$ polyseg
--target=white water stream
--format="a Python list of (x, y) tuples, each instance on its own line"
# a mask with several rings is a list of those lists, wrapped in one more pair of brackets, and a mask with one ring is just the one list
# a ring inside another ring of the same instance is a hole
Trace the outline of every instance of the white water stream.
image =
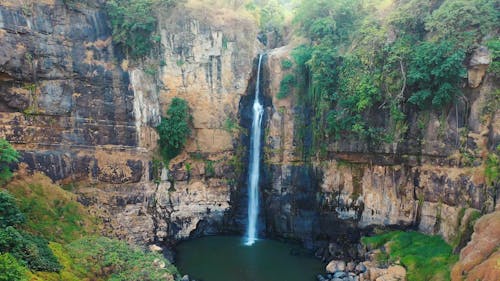
[(259, 203), (259, 185), (260, 159), (261, 133), (262, 119), (264, 110), (262, 105), (259, 100), (260, 88), (260, 76), (261, 64), (263, 55), (261, 53), (259, 57), (255, 92), (255, 96), (253, 106), (253, 117), (250, 144), (250, 150), (248, 184), (248, 221), (246, 239), (245, 245), (253, 245), (257, 239)]

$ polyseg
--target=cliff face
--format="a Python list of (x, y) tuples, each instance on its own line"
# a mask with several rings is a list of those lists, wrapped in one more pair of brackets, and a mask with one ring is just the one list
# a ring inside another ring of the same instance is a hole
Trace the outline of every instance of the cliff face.
[[(292, 94), (284, 99), (276, 98), (282, 77), (293, 70), (281, 69), (281, 61), (285, 59), (292, 60), (290, 53), (292, 47), (287, 46), (270, 51), (267, 66), (270, 81), (267, 92), (272, 99), (272, 106), (267, 109), (270, 115), (266, 133), (265, 159), (269, 176), (265, 186), (264, 199), (269, 209), (266, 213), (266, 226), (271, 235), (305, 240), (310, 245), (323, 245), (332, 240), (330, 255), (347, 242), (353, 242), (358, 238), (353, 229), (369, 229), (375, 226), (414, 227), (425, 233), (442, 235), (448, 242), (463, 246), (467, 238), (462, 236), (463, 226), (467, 225), (471, 212), (490, 212), (494, 209), (499, 189), (485, 184), (485, 157), (498, 145), (500, 129), (498, 125), (499, 110), (495, 107), (493, 115), (484, 114), (483, 109), (498, 87), (498, 79), (485, 73), (489, 60), (487, 50), (476, 51), (469, 65), (469, 85), (465, 90), (464, 98), (443, 112), (429, 113), (423, 123), (415, 112), (409, 111), (409, 128), (403, 141), (398, 143), (373, 145), (358, 139), (344, 139), (328, 144), (327, 149), (319, 154), (305, 151), (312, 142), (312, 131), (307, 127), (310, 110), (299, 102), (297, 96)], [(382, 116), (372, 116), (372, 118), (386, 118)], [(306, 152), (313, 156), (307, 158)]]
[[(113, 45), (107, 16), (101, 3), (90, 1), (70, 8), (60, 1), (29, 1), (24, 4), (14, 1), (4, 1), (0, 6), (0, 39), (2, 43), (0, 65), (0, 136), (12, 142), (22, 155), (21, 169), (42, 171), (55, 181), (74, 186), (83, 204), (92, 206), (105, 222), (106, 233), (143, 244), (157, 240), (187, 238), (197, 227), (200, 233), (218, 231), (225, 211), (229, 208), (230, 180), (236, 177), (230, 168), (235, 133), (223, 128), (228, 119), (236, 123), (239, 99), (244, 94), (251, 72), (252, 60), (257, 52), (256, 25), (252, 20), (243, 18), (230, 11), (218, 10), (189, 3), (184, 7), (176, 7), (169, 15), (158, 15), (161, 40), (160, 64), (147, 59), (140, 67), (135, 66)], [(184, 154), (171, 163), (170, 173), (164, 168), (159, 185), (153, 182), (155, 152), (157, 136), (154, 129), (172, 98), (177, 96), (187, 100), (192, 110), (194, 130)], [(150, 62), (154, 63), (153, 74), (143, 70), (150, 68)], [(206, 17), (207, 10), (214, 16)]]
[[(135, 113), (137, 94), (129, 86), (129, 74), (118, 65), (123, 56), (113, 46), (106, 16), (97, 3), (91, 1), (83, 8), (70, 10), (60, 1), (3, 1), (0, 7), (0, 35), (2, 47), (0, 51), (0, 94), (1, 136), (12, 142), (22, 155), (23, 168), (45, 172), (52, 180), (67, 184), (79, 183), (83, 186), (99, 186), (103, 189), (93, 189), (95, 197), (81, 196), (83, 204), (93, 204), (105, 210), (109, 216), (108, 231), (113, 231), (119, 236), (134, 240), (146, 239), (151, 231), (142, 233), (142, 229), (152, 229), (152, 219), (142, 215), (153, 190), (147, 185), (149, 152), (140, 146)], [(129, 228), (132, 222), (135, 227)]]
[[(167, 14), (158, 15), (161, 46), (157, 60), (147, 59), (138, 66), (128, 60), (113, 46), (107, 17), (98, 1), (69, 9), (60, 1), (33, 1), (25, 5), (9, 0), (0, 4), (0, 135), (13, 143), (23, 156), (21, 168), (42, 171), (55, 181), (73, 185), (81, 203), (92, 207), (105, 223), (107, 233), (142, 244), (160, 241), (172, 241), (202, 234), (242, 230), (246, 208), (246, 151), (249, 105), (253, 95), (256, 56), (261, 47), (257, 41), (257, 24), (243, 13), (190, 1), (184, 6), (177, 6)], [(498, 78), (485, 74), (488, 58), (487, 50), (478, 50), (469, 64), (469, 83), (463, 100), (441, 113), (430, 113), (422, 119), (414, 112), (408, 112), (410, 127), (403, 142), (374, 146), (359, 140), (347, 139), (329, 144), (322, 156), (308, 157), (313, 135), (306, 123), (312, 110), (292, 96), (280, 100), (276, 98), (282, 77), (288, 70), (281, 70), (281, 59), (290, 58), (291, 45), (269, 51), (262, 76), (265, 96), (265, 144), (263, 148), (261, 232), (273, 237), (284, 237), (303, 241), (309, 247), (325, 246), (328, 256), (353, 249), (345, 246), (357, 240), (361, 232), (376, 226), (395, 226), (414, 227), (426, 233), (439, 234), (463, 247), (466, 238), (459, 236), (475, 211), (489, 212), (493, 210), (499, 190), (484, 184), (484, 157), (500, 142), (500, 113), (497, 108), (492, 118), (484, 118), (483, 109), (498, 86)], [(174, 96), (187, 100), (193, 116), (193, 131), (183, 152), (164, 169), (157, 167), (156, 142), (158, 137), (154, 129)]]

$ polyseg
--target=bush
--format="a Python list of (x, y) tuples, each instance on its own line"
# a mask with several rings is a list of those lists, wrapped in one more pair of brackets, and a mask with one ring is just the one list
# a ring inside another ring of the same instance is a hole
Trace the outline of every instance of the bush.
[(156, 128), (159, 134), (159, 138), (158, 143), (160, 147), (161, 154), (165, 162), (167, 163), (181, 152), (185, 144), (190, 133), (190, 129), (189, 125), (191, 118), (188, 105), (186, 101), (180, 98), (174, 98), (167, 112), (167, 117), (162, 118), (161, 122)]
[(0, 281), (24, 281), (28, 280), (26, 276), (26, 270), (13, 256), (8, 253), (3, 253), (5, 254), (0, 254)]
[(174, 4), (176, 0), (108, 0), (106, 4), (107, 11), (110, 17), (113, 35), (113, 39), (116, 43), (124, 48), (126, 52), (134, 58), (139, 58), (148, 55), (152, 47), (159, 39), (152, 35), (156, 28), (157, 20), (155, 16), (155, 10), (161, 7), (168, 7)]
[(23, 262), (30, 270), (55, 272), (58, 271), (62, 268), (57, 259), (48, 246), (48, 242), (44, 239), (15, 229), (11, 226), (9, 226), (0, 230), (0, 252), (9, 252), (17, 259)]
[(465, 57), (465, 52), (460, 49), (456, 49), (454, 44), (450, 41), (444, 40), (438, 43), (428, 42), (422, 43), (416, 47), (412, 56), (410, 66), (408, 72), (408, 84), (414, 88), (414, 92), (408, 100), (411, 103), (417, 105), (420, 109), (424, 109), (431, 105), (436, 108), (449, 104), (460, 91), (459, 86), (462, 79), (466, 75), (466, 70), (462, 63)]
[(0, 228), (4, 228), (8, 226), (14, 226), (22, 223), (26, 220), (24, 215), (19, 209), (15, 202), (15, 198), (9, 193), (4, 191), (0, 191)]
[(0, 185), (2, 185), (9, 181), (12, 177), (12, 173), (10, 170), (9, 165), (18, 161), (19, 157), (19, 153), (13, 148), (9, 142), (4, 139), (0, 138)]
[(51, 241), (64, 242), (69, 242), (82, 237), (82, 236), (96, 231), (98, 222), (77, 202), (75, 195), (62, 189), (58, 186), (52, 183), (51, 180), (39, 174), (36, 174), (29, 179), (23, 180), (17, 180), (10, 183), (7, 188), (17, 199), (19, 208), (26, 217), (27, 220), (22, 229), (43, 237)]
[(284, 76), (280, 83), (280, 89), (277, 95), (277, 98), (280, 99), (286, 98), (290, 93), (296, 82), (295, 76), (292, 74), (288, 74)]
[(293, 67), (293, 63), (292, 61), (287, 59), (283, 59), (281, 62), (281, 67), (283, 70), (287, 70)]
[[(146, 281), (163, 280), (169, 280), (166, 276), (177, 273), (176, 269), (159, 253), (146, 253), (139, 249), (131, 246), (122, 241), (115, 240), (103, 237), (88, 237), (73, 242), (66, 247), (72, 259), (74, 264), (81, 268), (88, 276), (93, 276), (98, 278), (109, 277), (105, 280), (121, 281), (142, 280)], [(163, 268), (156, 265), (163, 262), (167, 266)], [(95, 278), (90, 279), (95, 280)]]

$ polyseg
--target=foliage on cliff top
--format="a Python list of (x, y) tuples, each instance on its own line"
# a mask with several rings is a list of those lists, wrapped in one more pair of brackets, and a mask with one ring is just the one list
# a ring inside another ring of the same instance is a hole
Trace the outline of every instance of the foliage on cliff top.
[[(493, 0), (464, 0), (426, 1), (416, 0), (394, 1), (359, 0), (351, 1), (304, 0), (298, 2), (294, 21), (300, 34), (310, 40), (295, 53), (300, 55), (295, 61), (298, 80), (303, 80), (302, 87), (298, 92), (299, 102), (309, 104), (312, 109), (311, 123), (314, 147), (320, 151), (331, 141), (342, 139), (363, 139), (370, 146), (382, 143), (395, 143), (403, 141), (412, 121), (408, 116), (419, 111), (446, 110), (461, 97), (464, 83), (466, 58), (475, 47), (497, 34), (494, 24), (499, 22), (498, 2)], [(494, 47), (494, 42), (489, 44)]]
[(153, 36), (157, 23), (157, 19), (155, 14), (158, 9), (171, 7), (175, 4), (177, 0), (108, 0), (106, 4), (107, 11), (110, 17), (113, 35), (113, 40), (125, 50), (128, 54), (134, 58), (140, 58), (149, 54), (152, 47), (160, 41), (158, 36)]
[(190, 134), (190, 129), (189, 125), (192, 118), (189, 112), (189, 108), (188, 104), (185, 100), (176, 97), (172, 99), (172, 101), (167, 111), (167, 117), (162, 117), (161, 122), (156, 128), (159, 134), (159, 138), (158, 142), (161, 154), (165, 162), (167, 163), (181, 152)]
[(452, 247), (445, 242), (440, 236), (430, 236), (414, 231), (405, 232), (401, 231), (394, 231), (369, 237), (362, 237), (362, 243), (372, 248), (380, 248), (385, 245), (388, 256), (389, 262), (395, 262), (399, 260), (403, 266), (407, 269), (407, 277), (409, 281), (432, 280), (450, 280), (450, 271), (453, 264), (458, 260), (458, 256), (453, 254)]

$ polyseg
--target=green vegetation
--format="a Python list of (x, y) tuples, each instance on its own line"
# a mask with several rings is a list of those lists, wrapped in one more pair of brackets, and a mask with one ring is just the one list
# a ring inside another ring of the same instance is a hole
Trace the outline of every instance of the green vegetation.
[(28, 280), (26, 276), (26, 270), (12, 255), (8, 253), (3, 253), (5, 254), (0, 254), (0, 281), (24, 281)]
[[(71, 261), (72, 270), (79, 275), (83, 273), (87, 277), (91, 277), (91, 279), (107, 277), (106, 280), (120, 281), (133, 280), (164, 280), (169, 275), (177, 274), (176, 270), (160, 253), (146, 253), (142, 250), (131, 246), (124, 242), (102, 237), (86, 237), (73, 242), (65, 247), (69, 254)], [(162, 263), (166, 266), (163, 268), (159, 265)]]
[(293, 67), (293, 63), (292, 61), (287, 59), (283, 59), (281, 62), (281, 67), (283, 70), (287, 70), (292, 68)]
[(148, 55), (155, 44), (158, 43), (158, 36), (154, 36), (154, 32), (156, 28), (157, 22), (155, 15), (155, 10), (163, 8), (167, 8), (175, 4), (175, 0), (111, 0), (106, 2), (107, 11), (110, 17), (113, 34), (113, 40), (119, 45), (133, 58), (140, 58)]
[(451, 267), (459, 258), (452, 253), (452, 247), (445, 242), (440, 236), (430, 236), (417, 232), (412, 232), (394, 231), (369, 237), (362, 237), (362, 243), (372, 248), (379, 248), (385, 245), (388, 250), (380, 255), (382, 262), (394, 262), (399, 260), (403, 266), (407, 269), (407, 277), (409, 281), (432, 280), (450, 280), (450, 271)]
[[(296, 9), (294, 22), (301, 35), (309, 39), (309, 43), (298, 47), (292, 53), (295, 63), (299, 103), (313, 110), (310, 122), (313, 140), (313, 155), (320, 155), (325, 145), (332, 141), (358, 139), (366, 141), (369, 146), (384, 143), (392, 143), (402, 141), (409, 127), (408, 116), (413, 113), (420, 115), (430, 111), (447, 111), (462, 95), (461, 88), (465, 81), (465, 62), (479, 44), (486, 44), (491, 50), (496, 63), (500, 48), (497, 39), (482, 42), (484, 38), (496, 38), (495, 24), (499, 19), (498, 9), (492, 0), (446, 0), (437, 2), (414, 0), (397, 1), (351, 0), (332, 1), (322, 0), (299, 1)], [(492, 63), (490, 72), (496, 73), (496, 64)], [(373, 118), (375, 113), (382, 118)]]
[[(494, 153), (490, 153), (487, 157), (486, 162), (485, 171), (484, 171), (486, 179), (486, 184), (489, 186), (496, 186), (500, 181), (500, 161), (498, 156)], [(500, 146), (496, 149), (499, 150)]]
[(160, 124), (156, 128), (160, 137), (158, 141), (161, 154), (165, 162), (167, 163), (181, 152), (185, 144), (190, 133), (190, 129), (189, 124), (192, 118), (189, 112), (189, 108), (187, 102), (184, 100), (177, 97), (173, 99), (167, 112), (167, 117), (163, 117)]
[(25, 179), (16, 179), (5, 186), (12, 194), (6, 191), (0, 192), (0, 251), (0, 280), (67, 281), (94, 280), (98, 281), (111, 280), (159, 280), (168, 279), (166, 275), (178, 275), (176, 269), (158, 253), (147, 253), (139, 249), (117, 240), (96, 236), (87, 236), (97, 233), (98, 223), (84, 208), (76, 202), (76, 196), (51, 183), (49, 178), (36, 174)]
[(12, 173), (10, 170), (9, 165), (18, 161), (19, 157), (19, 153), (13, 148), (9, 142), (2, 138), (0, 138), (0, 186), (4, 184), (9, 181), (12, 177)]
[(280, 83), (280, 89), (276, 97), (279, 99), (281, 99), (285, 98), (289, 95), (296, 83), (296, 80), (294, 75), (292, 74), (286, 74), (283, 78)]
[(422, 109), (428, 108), (429, 104), (437, 108), (441, 108), (451, 102), (459, 92), (459, 83), (466, 74), (465, 67), (461, 64), (465, 57), (465, 51), (454, 49), (454, 44), (450, 41), (442, 41), (439, 43), (424, 42), (416, 47), (410, 62), (410, 67), (408, 71), (408, 85), (414, 88), (414, 92), (408, 100), (410, 102), (418, 106)]
[(4, 228), (10, 226), (15, 226), (19, 224), (24, 223), (26, 219), (19, 209), (17, 205), (13, 196), (7, 192), (3, 191), (0, 191), (0, 228)]
[[(1, 225), (0, 234), (0, 253), (9, 253), (22, 264), (33, 270), (50, 271), (58, 271), (62, 268), (48, 247), (48, 243), (44, 238), (32, 235), (16, 228), (25, 222), (25, 217), (16, 205), (14, 197), (5, 191), (0, 191), (0, 221)], [(5, 257), (6, 263), (10, 257)], [(11, 270), (16, 270), (14, 266)]]

